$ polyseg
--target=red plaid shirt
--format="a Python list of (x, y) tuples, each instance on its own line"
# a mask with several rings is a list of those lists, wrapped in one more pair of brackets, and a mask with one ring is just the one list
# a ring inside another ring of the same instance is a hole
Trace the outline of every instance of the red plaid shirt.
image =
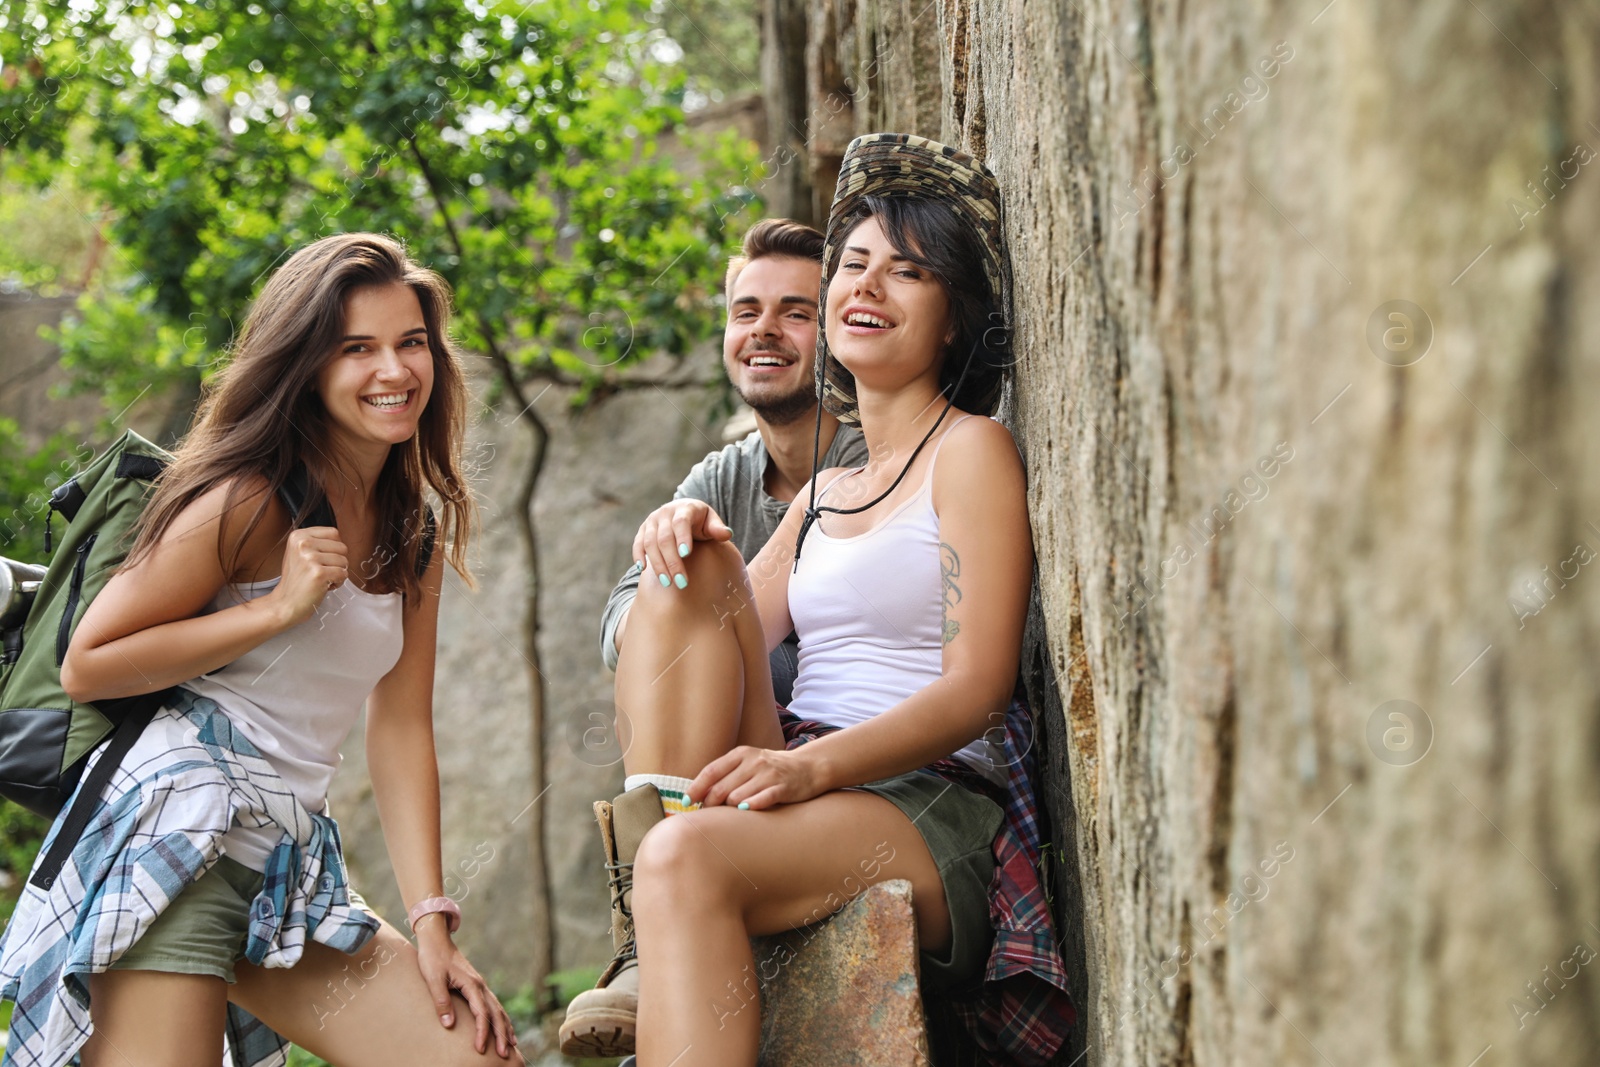
[[(1032, 786), (1034, 732), (1030, 711), (1019, 687), (1007, 712), (1004, 743), (1007, 777), (1004, 791), (969, 767), (953, 759), (940, 759), (925, 769), (959, 785), (992, 798), (1003, 808), (1005, 819), (993, 842), (995, 871), (989, 892), (994, 941), (983, 979), (971, 989), (943, 995), (941, 1003), (953, 1010), (987, 1064), (1038, 1067), (1047, 1063), (1063, 1043), (1077, 1017), (1068, 992), (1065, 969), (1054, 934), (1053, 922), (1038, 876), (1040, 841), (1038, 810)], [(780, 708), (787, 745), (791, 749), (841, 727), (799, 718)]]

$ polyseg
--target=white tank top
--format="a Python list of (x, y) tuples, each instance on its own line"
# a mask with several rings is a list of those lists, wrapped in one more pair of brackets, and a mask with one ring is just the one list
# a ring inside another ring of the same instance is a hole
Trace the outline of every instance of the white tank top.
[[(184, 683), (184, 687), (216, 702), (275, 769), (309, 811), (324, 812), (328, 788), (341, 759), (339, 752), (373, 687), (399, 660), (403, 642), (401, 593), (367, 594), (348, 581), (328, 593), (311, 618), (269, 639), (223, 668)], [(259, 827), (236, 824), (223, 838), (223, 851), (241, 864), (262, 871), (283, 834), (276, 826)], [(224, 585), (202, 614), (209, 614), (264, 595), (280, 581), (277, 577), (266, 581)]]
[[(789, 576), (788, 603), (799, 642), (798, 673), (788, 710), (801, 717), (847, 728), (886, 710), (942, 677), (942, 585), (939, 520), (932, 501), (933, 473), (946, 435), (968, 415), (956, 420), (937, 442), (921, 487), (868, 531), (852, 537), (829, 537), (816, 523), (808, 534), (798, 570)], [(1003, 787), (1004, 767), (982, 737), (952, 755)], [(836, 478), (817, 495), (819, 504), (840, 479)]]

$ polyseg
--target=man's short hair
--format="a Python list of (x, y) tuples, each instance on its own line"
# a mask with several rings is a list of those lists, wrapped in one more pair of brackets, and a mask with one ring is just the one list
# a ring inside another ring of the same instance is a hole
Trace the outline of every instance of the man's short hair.
[(730, 258), (725, 278), (725, 295), (731, 296), (731, 289), (738, 275), (750, 261), (767, 257), (787, 257), (813, 260), (821, 266), (824, 246), (824, 235), (813, 227), (793, 220), (776, 218), (759, 221), (744, 236), (741, 253)]

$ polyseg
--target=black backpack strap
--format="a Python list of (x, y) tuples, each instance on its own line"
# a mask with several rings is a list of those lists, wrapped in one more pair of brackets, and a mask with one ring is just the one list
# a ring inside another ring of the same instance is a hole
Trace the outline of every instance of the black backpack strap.
[(63, 817), (51, 847), (38, 864), (29, 883), (45, 891), (50, 890), (91, 819), (106, 786), (128, 752), (150, 722), (171, 690), (150, 695), (121, 719), (93, 768), (81, 779), (75, 801)]
[[(298, 522), (296, 526), (337, 526), (335, 515), (325, 495), (313, 488), (306, 466), (302, 463), (296, 466), (289, 478), (279, 489), (278, 497), (293, 518), (299, 517), (309, 498), (314, 501), (302, 522)], [(437, 537), (437, 520), (431, 507), (425, 504), (423, 540), (417, 558), (416, 573), (420, 578), (430, 564)]]
[(437, 522), (433, 511), (430, 506), (424, 504), (424, 526), (423, 541), (418, 553), (415, 572), (419, 578), (425, 573), (430, 563), (435, 546), (437, 533)]
[(278, 491), (278, 497), (288, 511), (296, 527), (315, 526), (337, 526), (336, 517), (325, 495), (313, 485), (304, 463), (297, 463), (289, 477)]

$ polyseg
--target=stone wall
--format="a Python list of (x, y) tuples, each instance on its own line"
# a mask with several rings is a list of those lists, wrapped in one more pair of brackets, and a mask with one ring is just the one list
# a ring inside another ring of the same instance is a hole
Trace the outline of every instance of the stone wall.
[(825, 199), (847, 136), (880, 128), (920, 133), (974, 150), (1000, 178), (1015, 276), (1019, 365), (1008, 417), (1026, 453), (1039, 569), (1030, 683), (1044, 710), (1046, 798), (1061, 851), (1052, 885), (1085, 1025), (1060, 1063), (1131, 1064), (1578, 1064), (1600, 1056), (1600, 984), (1588, 971), (1600, 944), (1600, 692), (1594, 656), (1600, 589), (1587, 564), (1600, 552), (1600, 437), (1586, 427), (1600, 390), (1600, 178), (1589, 163), (1599, 145), (1600, 59), (1594, 10), (1575, 5), (1321, 3), (1159, 6), (1098, 0), (817, 0), (809, 24), (813, 196)]
[[(57, 348), (39, 335), (41, 327), (54, 327), (74, 308), (75, 296), (40, 296), (24, 291), (0, 291), (0, 416), (17, 422), (20, 439), (36, 449), (57, 432), (86, 436), (92, 434), (98, 420), (105, 415), (100, 397), (91, 391), (72, 397), (61, 396), (66, 380), (57, 365)], [(130, 426), (150, 439), (160, 441), (163, 431), (183, 404), (184, 398), (145, 395), (115, 417), (117, 431)], [(0, 464), (13, 458), (0, 455)]]

